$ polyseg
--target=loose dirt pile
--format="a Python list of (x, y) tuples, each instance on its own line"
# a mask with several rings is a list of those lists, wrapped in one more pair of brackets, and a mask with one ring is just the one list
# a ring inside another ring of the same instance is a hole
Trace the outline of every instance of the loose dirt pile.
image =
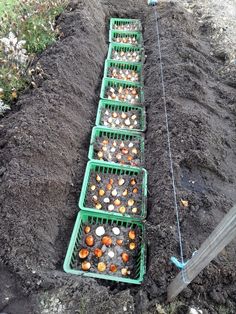
[(194, 14), (201, 26), (203, 32), (206, 32), (210, 40), (212, 53), (219, 58), (226, 61), (226, 63), (236, 63), (236, 35), (235, 31), (236, 25), (236, 2), (233, 0), (217, 1), (219, 0), (210, 0), (206, 1), (204, 0), (194, 1), (196, 0), (179, 1), (177, 0), (180, 4), (184, 6), (190, 13)]
[[(146, 6), (146, 1), (83, 1), (71, 3), (69, 10), (57, 19), (64, 36), (40, 56), (38, 61), (44, 69), (44, 80), (40, 80), (36, 89), (27, 91), (19, 100), (14, 111), (0, 121), (0, 219), (0, 263), (0, 311), (9, 313), (113, 313), (157, 313), (156, 305), (165, 301), (167, 285), (178, 272), (169, 262), (172, 255), (179, 256), (177, 236), (168, 158), (165, 123), (153, 11)], [(126, 17), (141, 18), (144, 29), (144, 40), (147, 58), (145, 64), (145, 101), (148, 117), (148, 129), (146, 133), (146, 168), (149, 172), (149, 191), (148, 216), (146, 224), (148, 236), (148, 259), (146, 279), (141, 286), (132, 286), (67, 275), (61, 269), (77, 211), (77, 201), (80, 191), (87, 159), (91, 130), (95, 120), (105, 59), (108, 47), (108, 22), (110, 17)], [(214, 228), (236, 199), (236, 169), (235, 165), (236, 149), (235, 135), (236, 95), (232, 75), (225, 73), (222, 79), (219, 71), (223, 66), (223, 61), (211, 55), (207, 34), (194, 19), (192, 14), (173, 3), (159, 5), (161, 39), (171, 139), (178, 190), (178, 199), (188, 199), (189, 208), (180, 207), (180, 212), (185, 258), (189, 258)], [(183, 304), (198, 306), (206, 313), (236, 313), (236, 250), (232, 244), (182, 293), (180, 299)], [(175, 304), (171, 307), (181, 314), (186, 312), (187, 306)]]

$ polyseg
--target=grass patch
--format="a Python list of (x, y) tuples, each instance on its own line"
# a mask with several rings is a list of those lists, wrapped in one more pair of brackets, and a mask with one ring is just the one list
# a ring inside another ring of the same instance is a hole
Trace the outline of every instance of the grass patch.
[(0, 17), (1, 17), (5, 14), (3, 13), (10, 12), (14, 9), (14, 5), (17, 4), (17, 0), (1, 0), (0, 11)]
[(19, 94), (31, 81), (31, 72), (29, 68), (32, 61), (36, 54), (41, 52), (50, 44), (56, 40), (60, 31), (55, 25), (55, 19), (64, 9), (69, 0), (24, 0), (20, 1), (16, 0), (2, 0), (0, 6), (0, 89), (0, 115), (4, 113), (17, 98)]

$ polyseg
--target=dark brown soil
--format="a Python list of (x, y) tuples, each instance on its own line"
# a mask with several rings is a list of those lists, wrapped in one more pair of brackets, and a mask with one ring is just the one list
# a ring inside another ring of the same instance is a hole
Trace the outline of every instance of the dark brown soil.
[[(0, 312), (9, 313), (156, 313), (156, 304), (165, 302), (167, 285), (178, 272), (170, 262), (171, 255), (179, 257), (175, 216), (167, 150), (165, 121), (160, 80), (160, 70), (156, 42), (153, 10), (146, 6), (146, 1), (82, 0), (71, 4), (71, 9), (61, 15), (58, 22), (65, 36), (41, 55), (39, 61), (45, 71), (45, 79), (38, 82), (38, 87), (25, 93), (17, 103), (14, 111), (0, 121), (0, 248), (0, 280)], [(77, 201), (80, 191), (87, 159), (91, 129), (94, 124), (99, 97), (104, 61), (107, 53), (108, 21), (110, 17), (128, 17), (141, 18), (144, 29), (144, 40), (147, 58), (145, 65), (145, 94), (148, 117), (148, 129), (146, 133), (146, 167), (149, 173), (148, 217), (146, 223), (148, 238), (148, 254), (147, 273), (144, 283), (140, 286), (126, 285), (67, 275), (62, 270), (62, 265), (77, 212)], [(231, 72), (220, 77), (223, 61), (211, 55), (206, 29), (200, 27), (190, 14), (173, 3), (161, 3), (158, 8), (169, 119), (178, 197), (189, 201), (188, 208), (179, 206), (185, 258), (188, 259), (210, 233), (236, 200), (236, 141), (235, 121), (236, 109), (235, 77)], [(221, 253), (179, 297), (183, 303), (200, 307), (206, 313), (236, 313), (236, 251), (233, 243)], [(178, 313), (185, 313), (184, 307), (179, 308)]]

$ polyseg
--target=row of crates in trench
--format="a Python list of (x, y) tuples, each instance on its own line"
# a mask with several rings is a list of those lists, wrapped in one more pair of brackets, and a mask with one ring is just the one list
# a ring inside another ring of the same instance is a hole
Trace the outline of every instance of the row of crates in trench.
[(143, 73), (144, 53), (141, 21), (136, 19), (128, 19), (110, 18), (109, 47), (104, 67), (104, 75), (102, 83), (95, 125), (92, 131), (88, 155), (89, 161), (86, 168), (78, 205), (80, 210), (76, 220), (64, 263), (64, 270), (69, 273), (108, 280), (139, 284), (143, 281), (146, 267), (146, 261), (145, 229), (143, 221), (147, 213), (147, 171), (143, 168), (145, 159), (144, 152), (144, 132), (146, 128), (146, 113), (144, 105), (143, 82)]

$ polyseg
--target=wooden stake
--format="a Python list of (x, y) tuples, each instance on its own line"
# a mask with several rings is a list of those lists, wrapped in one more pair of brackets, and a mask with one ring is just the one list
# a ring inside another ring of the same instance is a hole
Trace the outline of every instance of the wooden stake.
[(222, 251), (236, 236), (236, 204), (231, 209), (225, 216), (208, 238), (205, 241), (200, 248), (188, 262), (183, 271), (179, 273), (167, 288), (167, 298), (168, 302), (171, 302), (201, 271)]

